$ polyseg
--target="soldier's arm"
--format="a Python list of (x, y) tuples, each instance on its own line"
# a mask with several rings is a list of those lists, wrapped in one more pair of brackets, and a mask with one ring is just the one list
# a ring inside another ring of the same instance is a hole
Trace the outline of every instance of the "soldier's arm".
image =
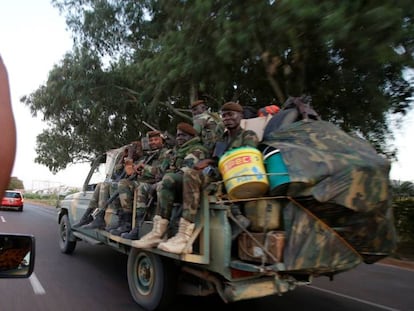
[(258, 136), (257, 135), (254, 131), (250, 130), (245, 130), (243, 133), (243, 137), (242, 146), (248, 146), (256, 148), (258, 146), (259, 142)]

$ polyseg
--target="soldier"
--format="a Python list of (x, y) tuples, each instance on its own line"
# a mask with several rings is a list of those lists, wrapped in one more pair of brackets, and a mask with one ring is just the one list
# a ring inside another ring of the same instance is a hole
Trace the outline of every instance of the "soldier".
[[(184, 171), (183, 178), (183, 210), (182, 217), (180, 221), (186, 225), (186, 228), (194, 228), (195, 216), (199, 208), (201, 187), (206, 184), (208, 180), (205, 168), (207, 164), (212, 165), (213, 162), (209, 159), (199, 162), (191, 168)], [(255, 132), (250, 130), (245, 130), (241, 128), (240, 123), (243, 116), (243, 109), (240, 104), (233, 102), (226, 102), (221, 109), (221, 115), (226, 129), (221, 139), (226, 146), (221, 152), (244, 146), (257, 147), (259, 141)], [(158, 248), (165, 251), (178, 254), (185, 253), (191, 253), (193, 248), (189, 245), (186, 249), (186, 246), (193, 231), (189, 229), (187, 231), (181, 230), (173, 237), (167, 241), (159, 244)], [(232, 211), (239, 223), (243, 228), (247, 228), (250, 224), (249, 219), (243, 216), (238, 206), (234, 205)], [(233, 228), (233, 239), (241, 232), (241, 228), (237, 226)]]
[[(222, 140), (226, 146), (223, 151), (228, 151), (239, 147), (248, 146), (257, 148), (259, 141), (257, 134), (251, 130), (245, 130), (240, 126), (243, 115), (243, 109), (241, 105), (235, 102), (226, 102), (221, 109), (221, 116), (226, 129), (223, 135)], [(235, 239), (241, 231), (241, 227), (246, 228), (250, 225), (250, 220), (243, 215), (242, 214), (238, 205), (233, 205), (231, 211), (232, 213), (238, 221), (238, 225), (233, 227), (232, 239)]]
[(191, 110), (193, 117), (193, 126), (196, 130), (198, 135), (200, 138), (202, 143), (208, 150), (212, 156), (216, 141), (221, 137), (223, 133), (225, 128), (221, 118), (218, 113), (212, 112), (209, 111), (206, 102), (203, 100), (198, 100), (191, 103)]
[[(86, 226), (94, 221), (94, 215), (96, 218), (96, 214), (101, 206), (103, 211), (106, 209), (102, 208), (105, 206), (106, 202), (109, 198), (109, 186), (110, 186), (108, 182), (102, 182), (97, 184), (95, 188), (91, 199), (89, 202), (88, 207), (78, 222), (72, 225), (73, 228), (77, 228)], [(102, 220), (104, 217), (104, 211), (102, 214)]]
[(221, 139), (226, 145), (225, 151), (244, 146), (248, 146), (252, 147), (257, 148), (259, 141), (257, 135), (254, 131), (250, 130), (245, 130), (241, 128), (240, 124), (243, 117), (243, 110), (242, 106), (238, 103), (234, 102), (227, 102), (222, 106), (221, 111), (221, 116), (226, 129)]
[[(139, 228), (134, 228), (135, 231), (132, 230), (132, 215), (133, 201), (135, 190), (141, 182), (154, 183), (157, 177), (160, 173), (159, 167), (157, 161), (164, 146), (164, 141), (160, 132), (158, 131), (149, 131), (147, 135), (149, 146), (151, 150), (142, 158), (131, 166), (130, 178), (121, 179), (118, 184), (119, 198), (121, 206), (118, 226), (107, 227), (106, 230), (115, 235), (121, 235), (124, 233), (128, 234), (126, 238), (137, 235)], [(135, 217), (139, 217), (138, 224), (144, 215), (145, 209), (140, 209)]]
[[(130, 175), (131, 173), (130, 165), (124, 165), (138, 159), (143, 156), (142, 145), (140, 141), (134, 141), (126, 148), (118, 161), (118, 163), (115, 167), (111, 180), (99, 183), (95, 187), (93, 195), (85, 212), (79, 221), (72, 226), (74, 228), (82, 227), (82, 229), (104, 229), (106, 224), (104, 219), (106, 208), (109, 206), (108, 201), (110, 197), (117, 195), (117, 186), (119, 178), (121, 178), (127, 175), (128, 170)], [(120, 205), (115, 203), (113, 204)]]
[[(130, 197), (135, 191), (136, 203), (135, 227), (130, 231), (121, 233), (121, 237), (134, 240), (138, 239), (139, 230), (149, 205), (149, 200), (153, 191), (153, 185), (160, 180), (168, 165), (168, 158), (169, 150), (165, 145), (163, 135), (158, 131), (151, 131), (147, 133), (148, 140), (151, 150), (146, 159), (137, 164), (134, 168), (137, 174), (137, 180), (135, 190), (134, 192), (129, 189), (126, 192), (127, 196), (127, 204), (130, 205)], [(122, 227), (119, 231), (123, 231)], [(118, 235), (117, 232), (114, 233)]]
[[(185, 171), (192, 168), (194, 164), (204, 159), (208, 156), (208, 150), (202, 145), (195, 129), (189, 123), (179, 123), (177, 127), (176, 138), (177, 145), (171, 158), (169, 166), (164, 176), (157, 186), (157, 213), (153, 219), (153, 227), (151, 231), (140, 239), (132, 242), (132, 246), (140, 248), (147, 248), (156, 246), (160, 243), (163, 236), (166, 232), (172, 212), (174, 202), (182, 196), (183, 176)], [(183, 218), (180, 218), (178, 231), (183, 235), (189, 238), (194, 230), (194, 223), (189, 222)]]

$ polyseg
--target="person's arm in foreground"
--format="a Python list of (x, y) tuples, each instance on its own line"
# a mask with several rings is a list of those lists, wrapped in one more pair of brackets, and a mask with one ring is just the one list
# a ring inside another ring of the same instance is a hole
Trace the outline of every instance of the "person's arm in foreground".
[(16, 129), (12, 109), (8, 76), (7, 71), (0, 54), (0, 144), (1, 142), (0, 151), (0, 195), (2, 198), (4, 190), (8, 187), (12, 170), (15, 158), (16, 150)]

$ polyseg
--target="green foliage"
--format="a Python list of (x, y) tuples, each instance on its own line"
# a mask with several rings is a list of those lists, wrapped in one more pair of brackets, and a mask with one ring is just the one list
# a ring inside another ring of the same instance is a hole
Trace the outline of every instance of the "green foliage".
[(395, 223), (398, 235), (401, 241), (414, 241), (414, 199), (408, 199), (401, 201), (394, 201), (393, 207), (394, 211)]
[(259, 107), (272, 103), (282, 104), (289, 96), (311, 95), (314, 107), (324, 119), (334, 122), (348, 132), (355, 131), (371, 141), (377, 150), (391, 156), (395, 151), (386, 146), (385, 141), (390, 135), (386, 118), (388, 114), (406, 113), (410, 107), (413, 88), (404, 78), (402, 70), (413, 67), (413, 19), (414, 8), (410, 1), (400, 0), (397, 4), (387, 1), (276, 1), (152, 0), (138, 1), (52, 0), (53, 4), (66, 16), (68, 27), (73, 31), (74, 47), (50, 73), (46, 84), (22, 100), (34, 114), (41, 114), (51, 128), (37, 137), (37, 162), (45, 165), (54, 172), (64, 168), (70, 163), (87, 160), (97, 154), (134, 140), (148, 130), (141, 122), (144, 120), (161, 129), (174, 133), (176, 124), (186, 118), (179, 114), (196, 98), (208, 99), (213, 110), (217, 110), (227, 100), (238, 100), (244, 105)]
[(391, 181), (391, 188), (393, 193), (393, 197), (394, 201), (403, 201), (410, 198), (410, 197), (414, 197), (414, 183), (408, 181), (392, 180)]
[(26, 201), (35, 202), (33, 203), (38, 203), (50, 206), (56, 206), (58, 201), (61, 198), (56, 194), (47, 194), (49, 195), (34, 193), (25, 193), (24, 196)]
[(393, 195), (393, 206), (396, 229), (401, 241), (409, 241), (414, 242), (414, 199), (413, 201), (414, 193), (414, 183), (406, 181), (392, 180), (391, 183), (391, 187)]
[(55, 200), (57, 199), (57, 195), (55, 194), (48, 194), (48, 195), (36, 193), (35, 193), (28, 192), (24, 194), (24, 197), (27, 199), (38, 201), (41, 200)]
[(7, 189), (9, 190), (20, 189), (24, 189), (23, 181), (19, 179), (16, 177), (11, 177), (10, 180), (9, 184)]

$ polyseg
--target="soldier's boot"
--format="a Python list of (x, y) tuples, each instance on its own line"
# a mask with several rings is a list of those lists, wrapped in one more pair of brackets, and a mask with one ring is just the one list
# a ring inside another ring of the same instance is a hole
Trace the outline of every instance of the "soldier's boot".
[(94, 208), (88, 207), (82, 217), (81, 217), (79, 221), (72, 225), (72, 228), (78, 228), (89, 223), (93, 221), (92, 213), (94, 210)]
[(151, 248), (156, 246), (161, 242), (163, 237), (167, 230), (169, 222), (169, 220), (165, 219), (158, 215), (156, 215), (153, 219), (153, 227), (151, 231), (145, 235), (140, 239), (132, 242), (132, 246), (139, 248)]
[(105, 210), (101, 209), (98, 209), (96, 213), (94, 212), (93, 218), (94, 217), (93, 221), (88, 224), (81, 227), (83, 229), (104, 229), (106, 224), (105, 225), (105, 220), (104, 218), (105, 214)]
[(231, 222), (232, 236), (232, 240), (236, 239), (238, 235), (250, 226), (251, 222), (248, 218), (243, 215), (242, 214), (239, 206), (234, 204), (231, 208), (231, 212), (234, 216), (236, 218), (236, 222)]
[(140, 227), (137, 223), (133, 229), (128, 232), (125, 232), (121, 234), (121, 237), (127, 239), (134, 240), (138, 240), (139, 236), (139, 231)]
[(120, 226), (115, 229), (111, 230), (110, 233), (114, 235), (119, 236), (123, 233), (129, 232), (131, 230), (132, 226), (132, 212), (123, 211), (120, 217)]
[(177, 234), (169, 239), (165, 242), (161, 242), (157, 248), (170, 253), (178, 254), (187, 253), (192, 253), (192, 244), (187, 245), (194, 231), (195, 224), (183, 218), (180, 218), (179, 226)]
[(110, 232), (112, 230), (117, 229), (120, 225), (121, 227), (122, 221), (122, 216), (123, 210), (121, 209), (119, 209), (117, 215), (118, 217), (116, 221), (112, 223), (112, 222), (108, 224), (105, 228), (105, 231)]
[(136, 217), (135, 227), (134, 225), (134, 227), (131, 231), (122, 233), (121, 236), (123, 238), (133, 240), (138, 240), (139, 238), (139, 232), (144, 216), (144, 214), (141, 215), (141, 214)]

